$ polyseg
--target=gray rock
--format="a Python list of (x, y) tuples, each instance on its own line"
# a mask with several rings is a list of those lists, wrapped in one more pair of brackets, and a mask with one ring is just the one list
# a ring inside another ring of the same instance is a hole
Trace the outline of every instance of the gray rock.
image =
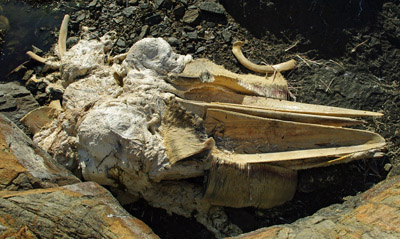
[(195, 31), (191, 32), (189, 32), (187, 33), (187, 37), (191, 40), (197, 40), (198, 36), (197, 32)]
[(138, 38), (140, 39), (138, 40), (142, 39), (148, 34), (149, 30), (150, 27), (148, 25), (144, 25), (141, 29), (141, 33), (140, 33)]
[(113, 21), (117, 23), (118, 24), (119, 24), (124, 21), (124, 20), (123, 16), (119, 16), (114, 18), (113, 17)]
[(132, 16), (135, 12), (136, 11), (136, 7), (134, 6), (129, 6), (131, 7), (124, 8), (122, 11), (123, 14), (128, 18)]
[(200, 10), (211, 13), (218, 14), (223, 14), (225, 13), (225, 9), (224, 8), (221, 4), (214, 2), (202, 2), (200, 5)]
[(227, 30), (223, 30), (225, 31), (222, 31), (222, 36), (224, 40), (226, 43), (230, 43), (232, 38), (232, 34)]
[(168, 43), (172, 46), (178, 46), (179, 44), (179, 40), (175, 37), (169, 37), (167, 40)]
[(117, 44), (116, 42), (117, 46), (122, 47), (126, 47), (126, 43), (123, 39), (119, 38), (121, 39), (118, 39)]
[(29, 112), (39, 107), (39, 105), (30, 92), (24, 87), (15, 83), (8, 83), (6, 84), (0, 84), (0, 111), (16, 124), (19, 128), (26, 130), (25, 126), (24, 126), (18, 121)]
[(81, 13), (81, 15), (80, 13), (76, 19), (77, 22), (81, 22), (82, 21), (86, 18), (86, 14), (85, 13)]
[(195, 53), (198, 54), (206, 50), (206, 47), (204, 46), (202, 46), (198, 48)]
[(187, 11), (186, 11), (183, 17), (183, 22), (190, 25), (194, 25), (198, 23), (200, 19), (200, 11), (197, 9), (191, 9)]
[(155, 3), (156, 8), (160, 8), (162, 4), (163, 4), (165, 0), (156, 0), (154, 1)]
[(96, 6), (98, 1), (97, 0), (93, 0), (89, 3), (88, 7), (95, 7)]

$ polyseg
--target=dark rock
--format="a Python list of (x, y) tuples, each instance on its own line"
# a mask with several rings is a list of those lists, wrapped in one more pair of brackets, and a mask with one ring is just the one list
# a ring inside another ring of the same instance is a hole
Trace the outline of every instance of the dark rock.
[(199, 23), (200, 19), (200, 13), (199, 9), (191, 9), (187, 11), (186, 11), (183, 17), (183, 22), (190, 25), (195, 25)]
[(22, 129), (26, 128), (20, 123), (20, 119), (32, 110), (36, 109), (39, 105), (30, 92), (26, 88), (15, 83), (9, 83), (5, 84), (0, 84), (0, 111), (13, 121), (17, 125)]
[(39, 93), (41, 94), (37, 94), (35, 97), (35, 99), (40, 105), (44, 105), (48, 100), (48, 95), (45, 93)]
[(162, 19), (161, 15), (157, 13), (158, 14), (155, 14), (151, 16), (146, 18), (145, 20), (146, 24), (150, 25), (151, 26), (159, 23), (163, 20)]
[(185, 7), (181, 5), (179, 5), (175, 7), (173, 11), (174, 15), (178, 18), (182, 18), (180, 17), (184, 16), (185, 12)]
[(211, 13), (216, 14), (223, 14), (225, 13), (225, 9), (224, 8), (221, 4), (214, 2), (202, 2), (200, 5), (200, 10)]
[(49, 155), (33, 143), (31, 139), (26, 136), (21, 130), (6, 117), (2, 114), (0, 114), (0, 185), (0, 191), (5, 190), (25, 190), (33, 188), (46, 188), (62, 186), (79, 182), (79, 179), (74, 176), (68, 171), (60, 165)]
[(136, 11), (136, 7), (132, 6), (128, 7), (127, 7), (122, 10), (122, 13), (128, 18), (132, 16), (135, 12)]
[[(93, 182), (86, 182), (55, 188), (30, 190), (23, 192), (0, 192), (0, 232), (2, 238), (52, 238), (56, 237), (65, 238), (102, 238), (106, 239), (117, 238), (135, 238), (152, 239), (159, 238), (149, 227), (140, 220), (132, 216), (122, 208), (116, 199), (105, 189), (99, 185)], [(24, 179), (17, 176), (18, 181), (24, 181)]]

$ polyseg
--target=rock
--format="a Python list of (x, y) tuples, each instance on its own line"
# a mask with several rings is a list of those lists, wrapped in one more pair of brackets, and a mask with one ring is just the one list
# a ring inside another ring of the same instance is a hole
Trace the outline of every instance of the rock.
[(119, 24), (124, 21), (124, 20), (123, 16), (116, 16), (118, 17), (114, 17), (113, 20), (115, 23)]
[(135, 12), (137, 8), (134, 6), (129, 6), (131, 7), (127, 7), (122, 10), (122, 13), (128, 18), (130, 18)]
[(336, 204), (320, 210), (311, 216), (297, 221), (289, 225), (282, 225), (259, 229), (233, 238), (241, 239), (264, 238), (284, 239), (293, 238), (299, 239), (302, 238), (318, 238), (322, 239), (335, 238), (400, 238), (400, 232), (399, 228), (400, 222), (400, 195), (398, 191), (400, 187), (400, 175), (392, 178), (389, 178), (375, 186), (369, 190), (357, 196), (346, 198), (346, 202), (342, 204)]
[(8, 190), (12, 191), (21, 190), (25, 190), (35, 188), (45, 188), (61, 186), (79, 182), (79, 179), (74, 176), (68, 171), (61, 166), (44, 151), (34, 144), (31, 139), (26, 136), (20, 129), (7, 118), (4, 115), (0, 114), (0, 159), (0, 190)]
[(169, 37), (167, 40), (168, 43), (172, 46), (178, 46), (179, 44), (179, 40), (175, 37)]
[(197, 40), (198, 36), (197, 32), (195, 31), (191, 32), (187, 32), (187, 37), (191, 40)]
[(141, 29), (141, 34), (140, 32), (138, 39), (139, 37), (139, 40), (144, 38), (148, 33), (150, 28), (148, 25), (144, 25)]
[(223, 15), (225, 13), (225, 9), (224, 8), (221, 4), (214, 2), (202, 2), (200, 5), (200, 10), (211, 13), (216, 14)]
[(161, 7), (163, 4), (165, 0), (155, 0), (154, 2), (157, 9)]
[(126, 47), (126, 43), (123, 39), (119, 38), (121, 39), (118, 39), (117, 44), (116, 42), (117, 46), (122, 47)]
[(90, 7), (91, 8), (96, 6), (98, 1), (99, 0), (93, 0), (89, 3), (88, 7)]
[(190, 25), (195, 25), (199, 22), (200, 18), (200, 11), (197, 9), (191, 9), (187, 11), (186, 11), (183, 17), (183, 22)]
[(146, 24), (150, 25), (151, 26), (159, 23), (163, 20), (162, 19), (161, 15), (157, 13), (158, 14), (155, 14), (151, 16), (146, 18), (145, 20)]
[(0, 238), (52, 238), (56, 237), (65, 238), (138, 238), (149, 239), (158, 238), (146, 224), (128, 214), (119, 204), (106, 189), (93, 182), (86, 182), (55, 188), (31, 190), (23, 192), (12, 192), (8, 191), (0, 192)]
[(33, 110), (39, 106), (39, 105), (32, 95), (26, 88), (22, 86), (12, 82), (13, 83), (0, 84), (0, 112), (2, 113), (10, 119), (19, 127), (25, 130), (25, 126), (24, 126), (18, 121), (29, 112)]
[(225, 31), (222, 31), (222, 36), (224, 40), (226, 43), (230, 43), (232, 38), (232, 34), (227, 30), (223, 30)]

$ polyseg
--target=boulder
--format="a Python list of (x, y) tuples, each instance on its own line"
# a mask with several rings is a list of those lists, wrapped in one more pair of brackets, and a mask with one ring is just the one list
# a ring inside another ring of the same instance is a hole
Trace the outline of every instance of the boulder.
[(29, 190), (21, 192), (4, 191), (0, 192), (0, 238), (147, 238), (160, 238), (153, 233), (151, 229), (141, 221), (133, 217), (124, 210), (108, 191), (96, 183), (92, 182), (87, 182), (54, 188)]
[(400, 238), (400, 231), (399, 227), (400, 223), (400, 195), (399, 191), (400, 185), (400, 176), (396, 176), (388, 179), (378, 184), (369, 190), (357, 196), (346, 198), (348, 200), (342, 204), (336, 204), (320, 210), (313, 215), (299, 220), (294, 223), (285, 225), (273, 226), (256, 230), (233, 238), (240, 239), (267, 238), (282, 239), (294, 238), (296, 239), (307, 238), (317, 238), (321, 239), (340, 238)]
[(35, 188), (45, 188), (61, 186), (80, 182), (80, 180), (67, 170), (60, 165), (49, 155), (43, 150), (37, 146), (10, 120), (2, 114), (0, 114), (0, 172), (0, 190), (11, 190), (9, 191), (25, 190)]

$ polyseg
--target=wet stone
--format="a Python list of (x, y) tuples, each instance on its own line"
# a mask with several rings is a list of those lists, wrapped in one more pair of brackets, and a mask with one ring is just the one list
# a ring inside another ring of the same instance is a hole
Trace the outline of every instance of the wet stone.
[(214, 2), (202, 2), (200, 5), (200, 10), (211, 13), (216, 14), (223, 14), (225, 13), (225, 9), (224, 8), (221, 4)]

